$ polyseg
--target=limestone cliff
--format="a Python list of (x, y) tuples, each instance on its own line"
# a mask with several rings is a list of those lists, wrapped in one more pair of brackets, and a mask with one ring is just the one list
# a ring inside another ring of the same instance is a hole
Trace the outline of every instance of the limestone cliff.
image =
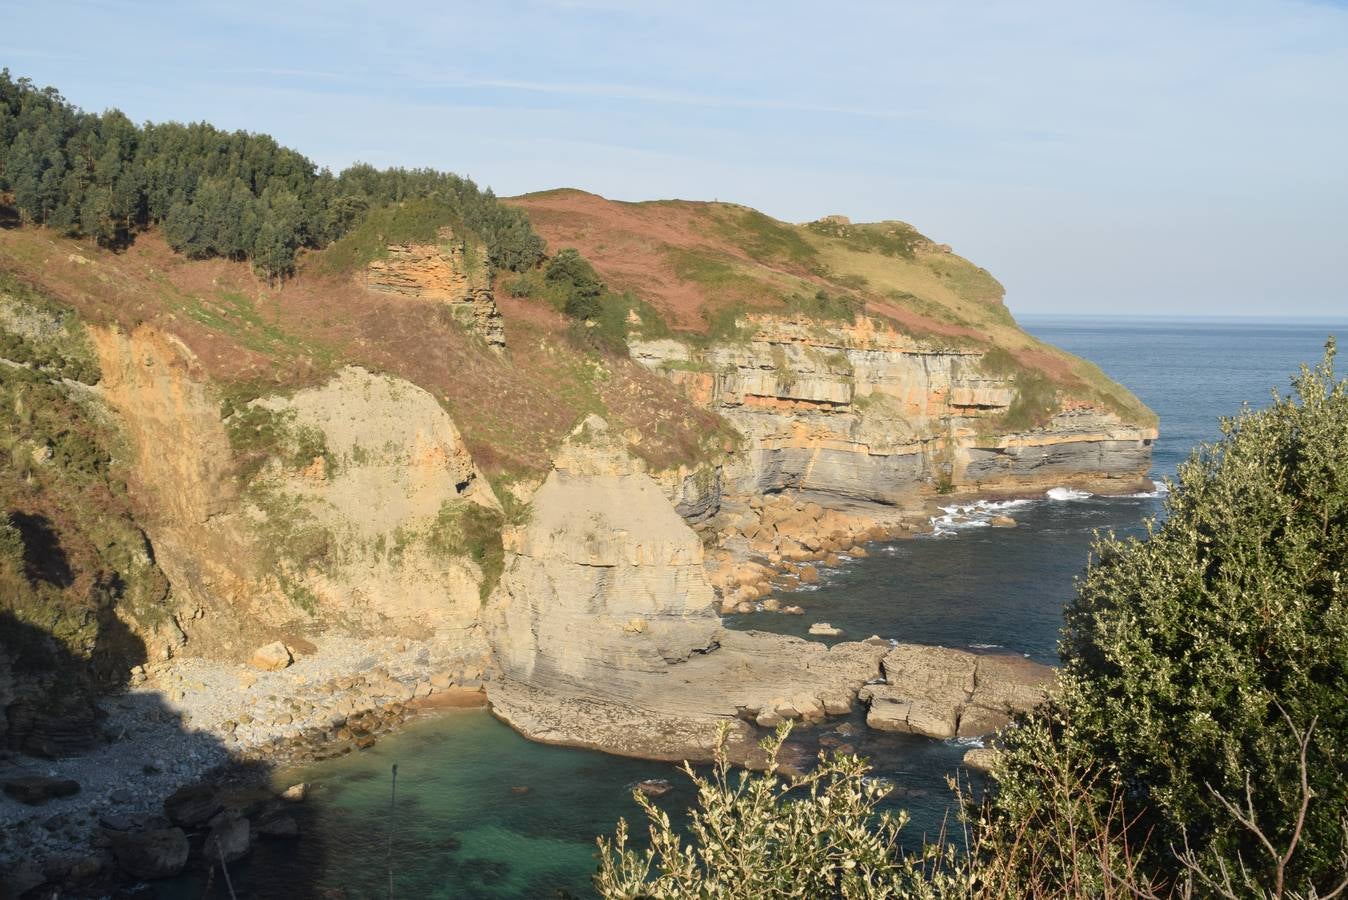
[(223, 415), (218, 390), (199, 373), (190, 350), (161, 331), (145, 325), (129, 334), (113, 327), (90, 329), (102, 370), (101, 395), (118, 416), (130, 450), (131, 485), (158, 559), (173, 585), (178, 620), (191, 638), (192, 652), (245, 653), (267, 630), (316, 622), (366, 632), (425, 632), (471, 626), (477, 616), (485, 573), (462, 544), (465, 521), (484, 514), (499, 523), (499, 504), (468, 454), (454, 424), (430, 395), (412, 384), (354, 367), (343, 368), (328, 382), (293, 394), (259, 397)]
[(533, 497), (530, 522), (506, 532), (504, 543), (508, 556), (499, 594), (499, 620), (493, 633), (502, 667), (507, 677), (536, 687), (583, 688), (599, 683), (620, 691), (624, 679), (665, 669), (717, 644), (721, 631), (703, 561), (703, 545), (604, 421), (593, 415), (582, 422), (560, 450), (554, 469)]
[(725, 479), (734, 493), (749, 494), (795, 489), (893, 504), (921, 493), (956, 490), (991, 492), (1025, 490), (1078, 481), (1130, 490), (1146, 476), (1155, 427), (1128, 422), (1108, 407), (1051, 395), (1042, 422), (1009, 422), (1021, 390), (1014, 375), (989, 370), (987, 352), (913, 338), (880, 319), (862, 317), (853, 322), (819, 322), (800, 317), (758, 315), (745, 319), (746, 338), (698, 348), (677, 340), (633, 341), (633, 358), (685, 386), (691, 395), (730, 420), (747, 437), (747, 448), (726, 470)]

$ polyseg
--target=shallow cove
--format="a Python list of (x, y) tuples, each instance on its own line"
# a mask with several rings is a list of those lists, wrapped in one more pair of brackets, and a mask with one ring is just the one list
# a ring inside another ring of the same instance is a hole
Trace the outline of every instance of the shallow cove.
[[(480, 898), (590, 896), (595, 834), (610, 834), (618, 817), (640, 815), (627, 787), (641, 778), (668, 777), (675, 789), (658, 802), (675, 817), (693, 795), (673, 766), (528, 743), (482, 711), (463, 711), (422, 720), (364, 752), (281, 776), (279, 781), (311, 780), (318, 786), (299, 812), (304, 836), (294, 845), (260, 844), (252, 857), (230, 868), (241, 897), (385, 897), (388, 893), (389, 767), (400, 765), (394, 851), (395, 897)], [(1052, 663), (1061, 613), (1096, 529), (1134, 532), (1161, 507), (1157, 498), (1049, 500), (1007, 510), (1021, 524), (1015, 529), (969, 527), (952, 536), (870, 546), (871, 556), (826, 573), (819, 589), (783, 595), (807, 608), (805, 617), (764, 614), (731, 619), (729, 623), (802, 634), (812, 621), (830, 621), (855, 639), (870, 635), (962, 647), (990, 644)], [(1283, 388), (1299, 363), (1318, 360), (1331, 325), (1030, 318), (1026, 328), (1050, 342), (1091, 359), (1142, 397), (1162, 418), (1153, 471), (1169, 476), (1196, 441), (1218, 437), (1216, 416), (1236, 413), (1242, 402), (1266, 403), (1271, 386)], [(937, 829), (950, 804), (944, 776), (955, 770), (966, 746), (906, 736), (863, 732), (854, 743), (897, 788), (891, 801), (913, 812), (910, 840)], [(160, 896), (202, 897), (200, 880), (157, 887)], [(218, 881), (211, 896), (228, 896)]]

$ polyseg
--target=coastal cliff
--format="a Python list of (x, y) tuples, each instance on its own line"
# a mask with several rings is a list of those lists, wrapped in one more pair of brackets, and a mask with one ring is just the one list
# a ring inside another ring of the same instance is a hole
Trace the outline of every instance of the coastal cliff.
[(691, 396), (728, 419), (747, 439), (747, 450), (727, 468), (722, 480), (730, 491), (746, 495), (801, 490), (896, 505), (923, 493), (1032, 491), (1061, 484), (1086, 483), (1106, 491), (1136, 490), (1146, 477), (1156, 427), (1129, 421), (1110, 408), (1053, 396), (1037, 421), (1011, 416), (1024, 397), (1013, 373), (998, 371), (987, 363), (988, 351), (947, 347), (907, 336), (883, 320), (866, 317), (847, 323), (818, 323), (805, 318), (746, 316), (744, 340), (700, 349), (675, 340), (633, 341), (633, 358), (684, 387)]
[[(558, 250), (573, 238), (594, 248), (589, 290), (621, 313), (599, 320), (557, 301), (547, 266), (508, 278), (492, 268), (481, 244), (446, 224), (430, 239), (390, 240), (381, 232), (301, 258), (300, 275), (277, 286), (230, 259), (184, 260), (150, 232), (116, 255), (39, 228), (0, 229), (0, 373), (6, 429), (0, 579), (11, 588), (0, 650), (0, 741), (25, 753), (120, 753), (99, 744), (102, 692), (128, 686), (140, 710), (194, 724), (201, 760), (302, 758), (366, 746), (420, 703), (484, 703), (528, 738), (656, 759), (707, 759), (724, 729), (734, 758), (752, 764), (759, 737), (782, 721), (816, 722), (863, 708), (872, 727), (942, 737), (987, 733), (1043, 696), (1052, 675), (1023, 661), (929, 652), (878, 637), (832, 644), (726, 627), (720, 613), (803, 610), (773, 592), (819, 578), (817, 568), (926, 528), (928, 504), (951, 494), (1034, 494), (1061, 484), (1122, 493), (1145, 483), (1156, 419), (1129, 394), (1087, 364), (1036, 341), (1014, 326), (989, 275), (904, 227), (790, 226), (726, 204), (619, 204), (564, 192), (519, 202)], [(147, 797), (204, 772), (203, 763), (145, 783)], [(53, 841), (31, 815), (20, 820), (30, 849)], [(157, 734), (123, 710), (124, 734)], [(651, 263), (652, 222), (666, 228)]]

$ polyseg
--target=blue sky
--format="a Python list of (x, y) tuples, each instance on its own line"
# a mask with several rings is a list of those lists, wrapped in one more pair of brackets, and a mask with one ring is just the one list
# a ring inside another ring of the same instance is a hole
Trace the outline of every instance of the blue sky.
[(1319, 2), (833, 2), (473, 2), (126, 2), (94, 0), (53, 4), (7, 2), (0, 38), (0, 65), (58, 88), (77, 105), (96, 110), (116, 106), (136, 120), (196, 120), (266, 132), (333, 169), (354, 162), (433, 166), (467, 174), (505, 194), (569, 185), (621, 199), (675, 198), (736, 200), (793, 222), (841, 212), (857, 220), (904, 219), (997, 274), (1016, 313), (1056, 312), (1348, 316), (1348, 4)]

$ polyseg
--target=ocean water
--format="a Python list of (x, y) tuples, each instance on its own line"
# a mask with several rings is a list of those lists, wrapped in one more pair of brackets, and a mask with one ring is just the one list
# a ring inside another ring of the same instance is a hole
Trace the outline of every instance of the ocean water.
[[(640, 819), (629, 787), (642, 778), (667, 777), (676, 788), (658, 802), (678, 821), (694, 795), (674, 766), (529, 743), (482, 711), (462, 711), (418, 722), (368, 751), (278, 776), (278, 781), (309, 780), (316, 788), (300, 811), (303, 837), (292, 845), (264, 845), (230, 870), (239, 897), (389, 897), (408, 897), (481, 898), (592, 896), (588, 878), (595, 868), (595, 835), (611, 833), (619, 816)], [(800, 617), (765, 614), (730, 618), (728, 624), (803, 635), (810, 622), (829, 621), (854, 639), (876, 634), (905, 641), (1019, 653), (1053, 663), (1061, 611), (1083, 569), (1095, 532), (1135, 533), (1162, 509), (1157, 497), (1043, 499), (1009, 509), (1019, 528), (963, 527), (945, 535), (870, 546), (870, 555), (825, 572), (819, 587), (788, 595), (807, 611)], [(1197, 443), (1218, 437), (1218, 416), (1236, 414), (1244, 403), (1266, 405), (1273, 387), (1285, 391), (1299, 364), (1317, 362), (1330, 332), (1348, 338), (1348, 321), (1295, 323), (1024, 317), (1025, 328), (1039, 337), (1093, 361), (1140, 396), (1162, 419), (1152, 476), (1168, 478)], [(967, 744), (864, 731), (853, 743), (896, 788), (888, 802), (911, 811), (910, 842), (938, 832), (951, 807), (946, 775), (956, 772)], [(185, 880), (156, 889), (162, 896), (228, 896), (219, 880), (206, 893), (201, 882)], [(832, 725), (796, 736), (802, 753), (810, 753)], [(398, 765), (397, 804), (390, 805), (391, 767)]]

